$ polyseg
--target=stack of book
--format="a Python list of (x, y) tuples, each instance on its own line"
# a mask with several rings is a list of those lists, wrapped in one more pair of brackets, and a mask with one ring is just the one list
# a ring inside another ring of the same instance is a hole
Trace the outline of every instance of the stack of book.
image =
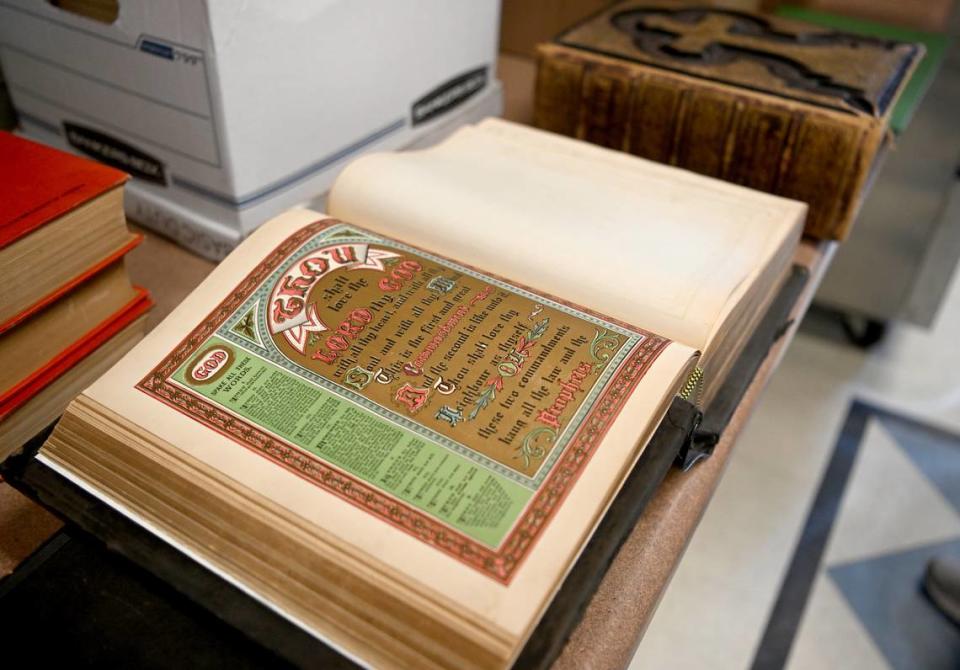
[(122, 207), (125, 173), (4, 133), (0, 133), (0, 180), (3, 184), (3, 197), (0, 201), (0, 460), (17, 451), (24, 442), (55, 419), (81, 390), (107, 369), (141, 338), (145, 330), (145, 314), (151, 304), (147, 291), (131, 284), (122, 259), (143, 237), (128, 231)]

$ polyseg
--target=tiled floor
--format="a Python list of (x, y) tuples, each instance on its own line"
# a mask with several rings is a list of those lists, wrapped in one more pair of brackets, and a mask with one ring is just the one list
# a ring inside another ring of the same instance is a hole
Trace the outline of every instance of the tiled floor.
[[(960, 277), (955, 277), (944, 306), (932, 330), (898, 326), (879, 347), (868, 353), (801, 331), (736, 448), (728, 470), (634, 658), (631, 668), (750, 668), (818, 488), (852, 404), (856, 400), (960, 434), (960, 334)], [(939, 648), (947, 656), (911, 657), (902, 650), (911, 641), (891, 643), (899, 652), (878, 645), (871, 627), (892, 625), (872, 620), (869, 611), (884, 609), (866, 595), (871, 578), (893, 598), (896, 585), (916, 595), (916, 581), (896, 583), (924, 562), (932, 546), (950, 549), (960, 537), (960, 517), (951, 498), (930, 474), (938, 469), (921, 463), (934, 457), (910, 446), (918, 438), (903, 438), (877, 420), (869, 421), (829, 538), (824, 561), (813, 580), (811, 594), (787, 663), (790, 669), (911, 667), (902, 663), (904, 657), (934, 667), (946, 657), (957, 666), (954, 647)]]
[(960, 663), (960, 629), (945, 620), (923, 595), (920, 586), (926, 562), (935, 555), (960, 553), (960, 436), (857, 402), (851, 406), (805, 526), (755, 659), (756, 668), (780, 668), (787, 658), (789, 668), (859, 667), (928, 668), (956, 668)]

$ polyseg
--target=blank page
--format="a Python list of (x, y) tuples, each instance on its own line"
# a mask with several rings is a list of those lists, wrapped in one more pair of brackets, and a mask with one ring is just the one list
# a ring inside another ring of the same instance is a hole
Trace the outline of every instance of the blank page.
[(359, 159), (346, 168), (333, 187), (328, 208), (333, 216), (444, 254), (705, 351), (715, 331), (779, 248), (799, 238), (805, 205), (502, 120), (492, 119), (462, 129), (437, 146), (420, 151), (374, 154)]

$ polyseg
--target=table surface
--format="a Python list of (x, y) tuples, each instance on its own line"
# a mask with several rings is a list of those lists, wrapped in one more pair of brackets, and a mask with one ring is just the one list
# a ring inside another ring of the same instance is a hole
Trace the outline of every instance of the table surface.
[[(672, 471), (647, 507), (641, 519), (617, 555), (581, 621), (558, 660), (556, 668), (622, 668), (628, 664), (685, 549), (717, 485), (740, 432), (752, 412), (764, 388), (786, 350), (830, 260), (834, 245), (804, 240), (797, 251), (795, 262), (810, 269), (810, 280), (792, 311), (794, 324), (769, 352), (711, 457), (686, 473)], [(215, 265), (146, 230), (144, 242), (127, 256), (127, 266), (133, 282), (149, 289), (156, 303), (149, 317), (149, 328), (157, 325), (212, 269)], [(505, 55), (500, 58), (499, 74), (504, 86), (505, 118), (528, 123), (532, 116), (534, 63), (526, 59)], [(32, 538), (35, 545), (54, 532), (59, 524), (24, 499), (10, 498), (6, 505), (0, 495), (0, 528), (31, 527), (17, 536)], [(14, 563), (30, 542), (24, 540), (14, 547), (6, 540), (0, 540), (0, 577), (4, 572), (3, 558)]]

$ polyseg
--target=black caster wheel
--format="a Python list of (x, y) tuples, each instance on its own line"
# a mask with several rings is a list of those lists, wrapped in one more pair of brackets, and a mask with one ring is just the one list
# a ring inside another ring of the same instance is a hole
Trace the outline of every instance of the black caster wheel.
[(869, 349), (876, 345), (885, 337), (887, 330), (887, 322), (869, 318), (847, 314), (842, 316), (841, 320), (845, 335), (850, 343), (862, 349)]

